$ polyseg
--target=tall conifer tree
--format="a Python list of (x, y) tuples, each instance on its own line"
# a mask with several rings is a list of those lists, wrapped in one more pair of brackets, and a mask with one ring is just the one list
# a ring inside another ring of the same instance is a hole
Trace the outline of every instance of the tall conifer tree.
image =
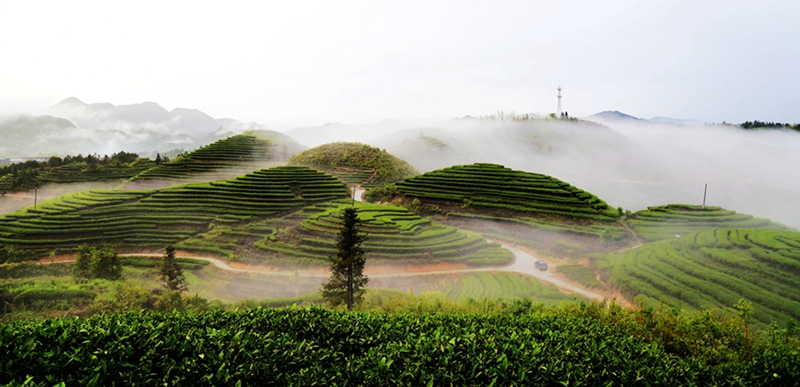
[(180, 266), (176, 261), (174, 247), (170, 245), (165, 248), (165, 255), (159, 269), (159, 277), (163, 282), (166, 289), (172, 291), (183, 292), (188, 290), (188, 286), (184, 275)]
[(365, 253), (361, 246), (366, 237), (361, 231), (361, 222), (355, 208), (351, 207), (343, 210), (343, 222), (337, 240), (337, 254), (331, 257), (331, 275), (327, 282), (323, 284), (322, 294), (324, 299), (332, 306), (346, 304), (349, 310), (363, 299), (364, 288), (368, 282), (369, 278), (362, 273), (366, 262)]

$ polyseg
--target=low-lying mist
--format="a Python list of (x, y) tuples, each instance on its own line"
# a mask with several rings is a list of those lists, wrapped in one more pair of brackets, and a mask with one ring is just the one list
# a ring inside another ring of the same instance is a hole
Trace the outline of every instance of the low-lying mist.
[(651, 206), (672, 203), (703, 204), (704, 183), (708, 183), (707, 205), (717, 206), (773, 220), (800, 229), (800, 208), (795, 199), (800, 190), (800, 172), (793, 168), (800, 162), (800, 133), (787, 130), (746, 130), (726, 125), (678, 125), (624, 122), (612, 122), (605, 125), (583, 121), (544, 121), (503, 122), (480, 120), (439, 123), (430, 127), (389, 132), (369, 143), (406, 160), (422, 172), (453, 165), (485, 162), (502, 164), (510, 168), (551, 175), (595, 194), (613, 206), (635, 211)]

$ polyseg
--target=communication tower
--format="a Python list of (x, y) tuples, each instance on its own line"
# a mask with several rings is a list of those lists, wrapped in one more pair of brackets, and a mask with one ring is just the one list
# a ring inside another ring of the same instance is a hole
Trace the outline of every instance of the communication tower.
[(557, 94), (558, 100), (558, 105), (556, 118), (560, 118), (562, 113), (561, 102), (561, 91), (562, 89), (560, 85), (559, 86), (557, 90), (558, 90), (558, 96)]

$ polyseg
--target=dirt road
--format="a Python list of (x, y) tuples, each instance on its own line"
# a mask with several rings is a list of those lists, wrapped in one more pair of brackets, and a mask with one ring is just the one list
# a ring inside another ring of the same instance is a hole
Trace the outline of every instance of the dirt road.
[[(544, 271), (539, 270), (534, 267), (535, 257), (522, 250), (500, 243), (502, 247), (511, 251), (516, 259), (511, 265), (505, 267), (469, 268), (446, 270), (437, 270), (410, 272), (370, 273), (369, 267), (364, 272), (371, 278), (394, 277), (409, 277), (431, 275), (499, 271), (515, 272), (533, 276), (541, 280), (555, 284), (559, 289), (581, 294), (590, 299), (603, 299), (604, 296), (554, 277), (550, 270)], [(254, 267), (248, 268), (235, 267), (220, 259), (200, 256), (187, 256), (181, 255), (181, 257), (207, 261), (224, 270), (245, 273), (255, 273), (271, 275), (293, 276), (317, 278), (327, 278), (330, 274), (297, 270), (278, 270), (262, 269)], [(132, 256), (161, 257), (163, 254), (121, 254), (121, 256)]]

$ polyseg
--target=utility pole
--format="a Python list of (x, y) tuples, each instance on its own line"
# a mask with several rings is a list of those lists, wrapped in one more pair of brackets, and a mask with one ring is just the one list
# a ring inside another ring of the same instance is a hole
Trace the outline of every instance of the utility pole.
[(354, 184), (353, 189), (352, 200), (353, 198), (352, 207), (356, 206), (355, 205), (356, 198), (357, 186), (355, 185)]
[(706, 204), (707, 188), (708, 184), (706, 182), (705, 185), (704, 191), (703, 204), (703, 208), (705, 208)]
[(37, 206), (38, 192), (39, 186), (38, 188), (38, 183), (37, 183), (34, 188), (34, 194), (35, 192), (34, 199), (34, 208), (35, 210)]

